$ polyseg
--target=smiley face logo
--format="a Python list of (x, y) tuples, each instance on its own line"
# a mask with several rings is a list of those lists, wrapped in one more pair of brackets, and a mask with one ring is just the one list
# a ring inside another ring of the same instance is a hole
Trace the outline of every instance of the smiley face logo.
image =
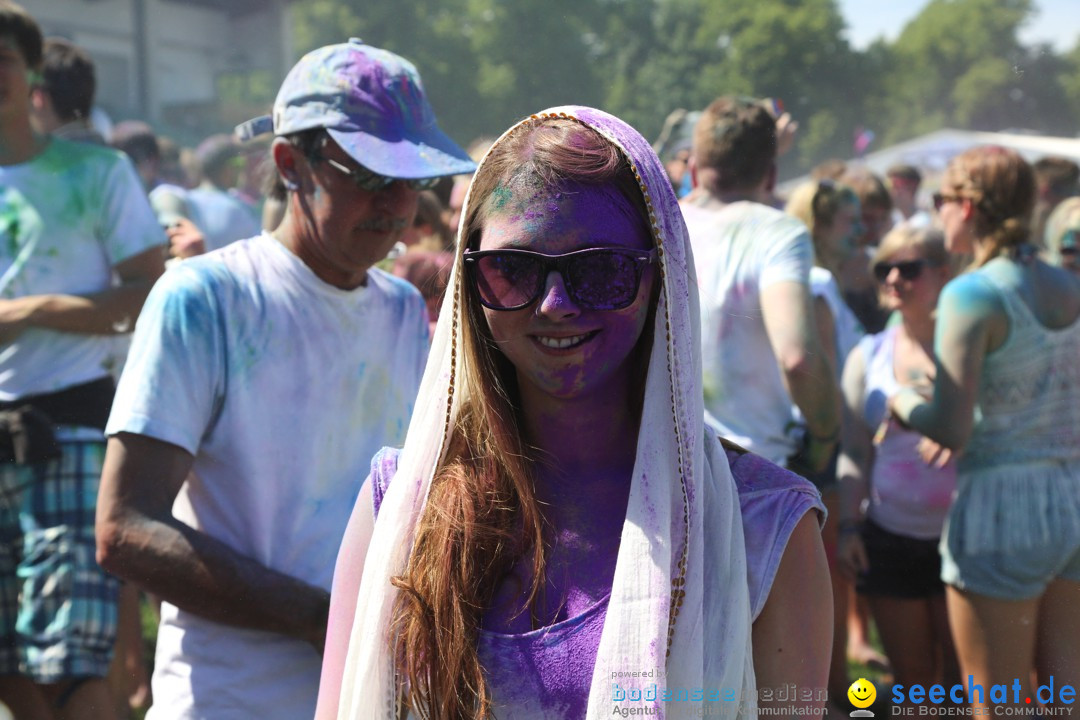
[(873, 704), (876, 698), (876, 689), (874, 685), (865, 678), (860, 678), (849, 686), (847, 695), (849, 700), (854, 707), (862, 709), (866, 708)]

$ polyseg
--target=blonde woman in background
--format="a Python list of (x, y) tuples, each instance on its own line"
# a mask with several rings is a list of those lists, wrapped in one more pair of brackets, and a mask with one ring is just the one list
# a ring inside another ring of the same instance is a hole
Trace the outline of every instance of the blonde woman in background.
[[(802, 185), (793, 192), (785, 211), (801, 220), (811, 232), (815, 263), (810, 274), (810, 286), (818, 335), (838, 379), (846, 357), (863, 336), (862, 328), (844, 298), (835, 278), (858, 250), (856, 240), (861, 232), (859, 199), (851, 188), (829, 178)], [(827, 522), (823, 534), (833, 585), (834, 605), (834, 632), (829, 689), (831, 698), (844, 698), (848, 687), (847, 664), (849, 640), (858, 638), (861, 633), (850, 631), (849, 626), (859, 627), (857, 618), (848, 619), (854, 596), (851, 582), (835, 566), (838, 536), (836, 522)], [(822, 493), (823, 500), (831, 516), (839, 510), (836, 489), (836, 455), (823, 471), (816, 473), (794, 463), (788, 466), (812, 481)], [(885, 663), (879, 655), (875, 660)]]
[(1045, 256), (1048, 263), (1065, 268), (1080, 275), (1080, 249), (1078, 245), (1080, 241), (1080, 197), (1074, 197), (1065, 200), (1056, 207), (1047, 220), (1044, 238)]
[(934, 314), (939, 294), (952, 273), (941, 232), (902, 225), (885, 236), (874, 256), (872, 269), (880, 288), (883, 307), (898, 314), (900, 322), (862, 340), (847, 358), (842, 385), (847, 410), (838, 470), (842, 503), (835, 519), (838, 529), (838, 565), (868, 602), (898, 684), (951, 685), (960, 680), (948, 626), (938, 544), (955, 485), (955, 465), (949, 453), (889, 417), (887, 399), (905, 385), (926, 386), (935, 373), (932, 347), (935, 325)]

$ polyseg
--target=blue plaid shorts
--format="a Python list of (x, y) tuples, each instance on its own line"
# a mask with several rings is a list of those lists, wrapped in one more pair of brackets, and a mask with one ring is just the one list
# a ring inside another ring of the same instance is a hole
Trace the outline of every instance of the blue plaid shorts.
[(96, 440), (61, 440), (62, 458), (34, 465), (0, 464), (0, 674), (23, 674), (43, 684), (80, 676), (106, 676), (111, 659), (116, 632), (119, 580), (105, 573), (96, 562), (94, 528), (96, 501), (105, 448), (99, 433)]

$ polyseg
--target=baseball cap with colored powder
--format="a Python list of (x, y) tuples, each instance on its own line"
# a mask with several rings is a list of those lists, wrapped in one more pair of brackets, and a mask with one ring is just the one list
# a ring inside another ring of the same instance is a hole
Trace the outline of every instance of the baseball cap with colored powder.
[(280, 136), (323, 127), (337, 144), (362, 166), (384, 176), (403, 179), (421, 179), (474, 172), (476, 166), (466, 153), (438, 127), (434, 113), (424, 93), (418, 72), (411, 62), (391, 52), (373, 47), (353, 37), (348, 43), (325, 46), (306, 54), (286, 76), (273, 107), (273, 114), (249, 121), (235, 128), (237, 137), (244, 141), (268, 132)]

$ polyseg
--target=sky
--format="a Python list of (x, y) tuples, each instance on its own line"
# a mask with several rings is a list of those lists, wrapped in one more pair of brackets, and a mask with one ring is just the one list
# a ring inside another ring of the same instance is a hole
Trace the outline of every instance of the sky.
[[(881, 35), (894, 40), (906, 23), (915, 17), (929, 0), (839, 0), (841, 11), (848, 24), (848, 39), (856, 49), (863, 49)], [(1021, 29), (1020, 40), (1025, 43), (1050, 42), (1058, 52), (1065, 52), (1075, 47), (1080, 38), (1080, 0), (1035, 0), (1037, 14)]]

